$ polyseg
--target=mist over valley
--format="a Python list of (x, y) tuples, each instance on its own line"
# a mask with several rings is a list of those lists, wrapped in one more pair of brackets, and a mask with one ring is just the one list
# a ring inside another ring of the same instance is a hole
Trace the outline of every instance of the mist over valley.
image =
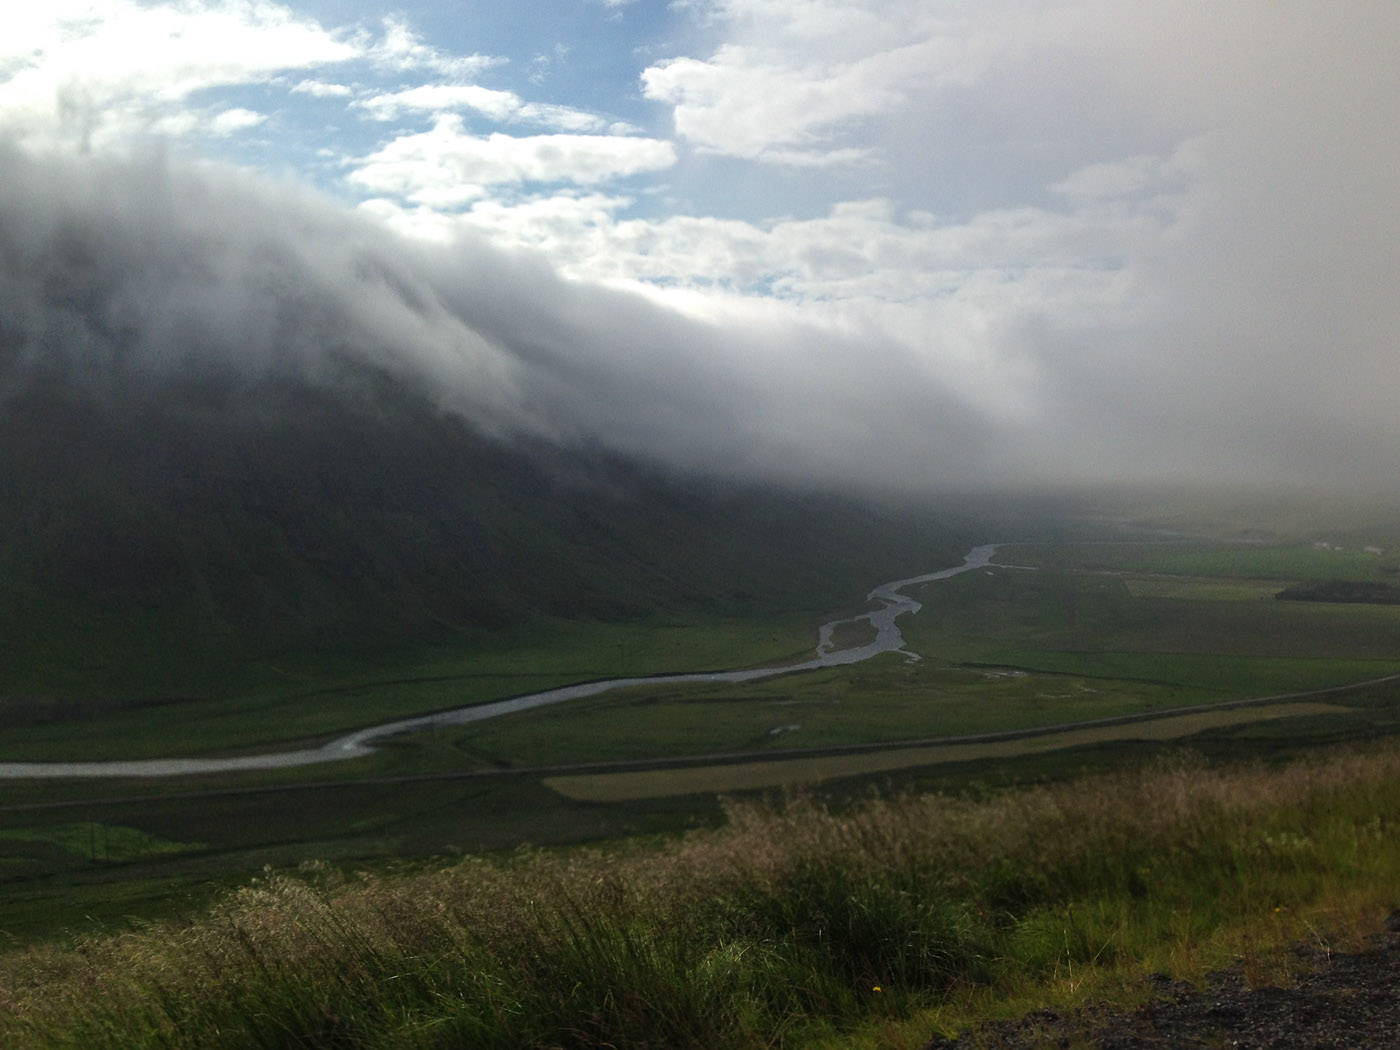
[[(16, 1047), (204, 1048), (905, 1047), (1141, 1031), (1146, 1011), (1192, 984), (1239, 999), (1321, 968), (1341, 994), (1308, 1015), (1352, 1033), (1395, 948), (1400, 710), (1400, 297), (1398, 6), (1249, 1), (1220, 5), (1040, 0), (533, 0), (522, 7), (284, 0), (58, 0), (0, 16), (0, 1040)], [(1341, 960), (1369, 951), (1365, 995)], [(1212, 1013), (1192, 1030), (1235, 1041)]]

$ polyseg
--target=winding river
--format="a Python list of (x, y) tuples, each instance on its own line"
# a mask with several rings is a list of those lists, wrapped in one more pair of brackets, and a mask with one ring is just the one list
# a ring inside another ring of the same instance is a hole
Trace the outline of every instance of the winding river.
[[(594, 696), (621, 688), (684, 683), (731, 683), (751, 681), (783, 674), (858, 663), (885, 652), (902, 651), (912, 660), (919, 656), (904, 649), (904, 639), (895, 621), (899, 616), (919, 611), (921, 604), (902, 592), (906, 588), (951, 577), (988, 566), (998, 544), (975, 546), (960, 566), (879, 585), (867, 597), (877, 608), (858, 616), (821, 625), (816, 658), (797, 663), (734, 671), (669, 674), (593, 681), (376, 725), (335, 738), (317, 748), (216, 758), (183, 758), (71, 762), (0, 762), (0, 778), (161, 777), (289, 768), (356, 758), (372, 754), (377, 743), (393, 737), (461, 725), (544, 706)], [(876, 631), (875, 641), (840, 651), (833, 647), (833, 633), (839, 625), (867, 620)]]

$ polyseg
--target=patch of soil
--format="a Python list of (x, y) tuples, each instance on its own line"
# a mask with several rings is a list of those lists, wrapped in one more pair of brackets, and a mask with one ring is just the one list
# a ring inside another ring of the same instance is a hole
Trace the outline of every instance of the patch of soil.
[(1240, 973), (1232, 970), (1210, 975), (1203, 990), (1158, 974), (1152, 978), (1154, 999), (1134, 1011), (1117, 1011), (1107, 1004), (1089, 1006), (1064, 1015), (1042, 1010), (1012, 1022), (985, 1025), (958, 1039), (934, 1038), (924, 1050), (1090, 1050), (1359, 1050), (1400, 1048), (1400, 912), (1387, 922), (1388, 933), (1377, 947), (1355, 954), (1308, 953), (1312, 971), (1298, 978), (1294, 988), (1248, 987)]

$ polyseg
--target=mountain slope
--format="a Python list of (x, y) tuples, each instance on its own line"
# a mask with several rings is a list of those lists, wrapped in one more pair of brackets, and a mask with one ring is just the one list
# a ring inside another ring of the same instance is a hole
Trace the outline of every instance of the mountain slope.
[(928, 516), (860, 502), (680, 476), (612, 454), (485, 437), (402, 382), (365, 368), (346, 366), (332, 380), (269, 375), (253, 380), (226, 375), (28, 373), (0, 398), (0, 582), (0, 631), (9, 679), (40, 689), (46, 669), (76, 660), (100, 669), (160, 660), (171, 651), (207, 659), (451, 643), (536, 617), (641, 618), (679, 610), (724, 614), (846, 605), (884, 576), (925, 569), (953, 555), (966, 538), (946, 526), (930, 532)]

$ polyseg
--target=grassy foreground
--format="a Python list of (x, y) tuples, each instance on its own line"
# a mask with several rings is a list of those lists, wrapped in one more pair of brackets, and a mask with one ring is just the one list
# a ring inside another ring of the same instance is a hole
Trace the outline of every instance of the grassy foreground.
[(1320, 754), (1283, 768), (1213, 768), (1191, 761), (969, 800), (930, 796), (868, 801), (836, 812), (809, 799), (730, 808), (728, 826), (648, 849), (527, 853), (392, 876), (343, 876), (312, 869), (295, 878), (274, 875), (229, 897), (196, 921), (15, 953), (0, 959), (0, 1044), (17, 1048), (305, 1048), (919, 1046), (931, 1036), (993, 1014), (1088, 995), (1128, 995), (1141, 975), (1158, 969), (1188, 978), (1234, 960), (1258, 977), (1277, 973), (1297, 940), (1355, 936), (1400, 903), (1400, 747)]

